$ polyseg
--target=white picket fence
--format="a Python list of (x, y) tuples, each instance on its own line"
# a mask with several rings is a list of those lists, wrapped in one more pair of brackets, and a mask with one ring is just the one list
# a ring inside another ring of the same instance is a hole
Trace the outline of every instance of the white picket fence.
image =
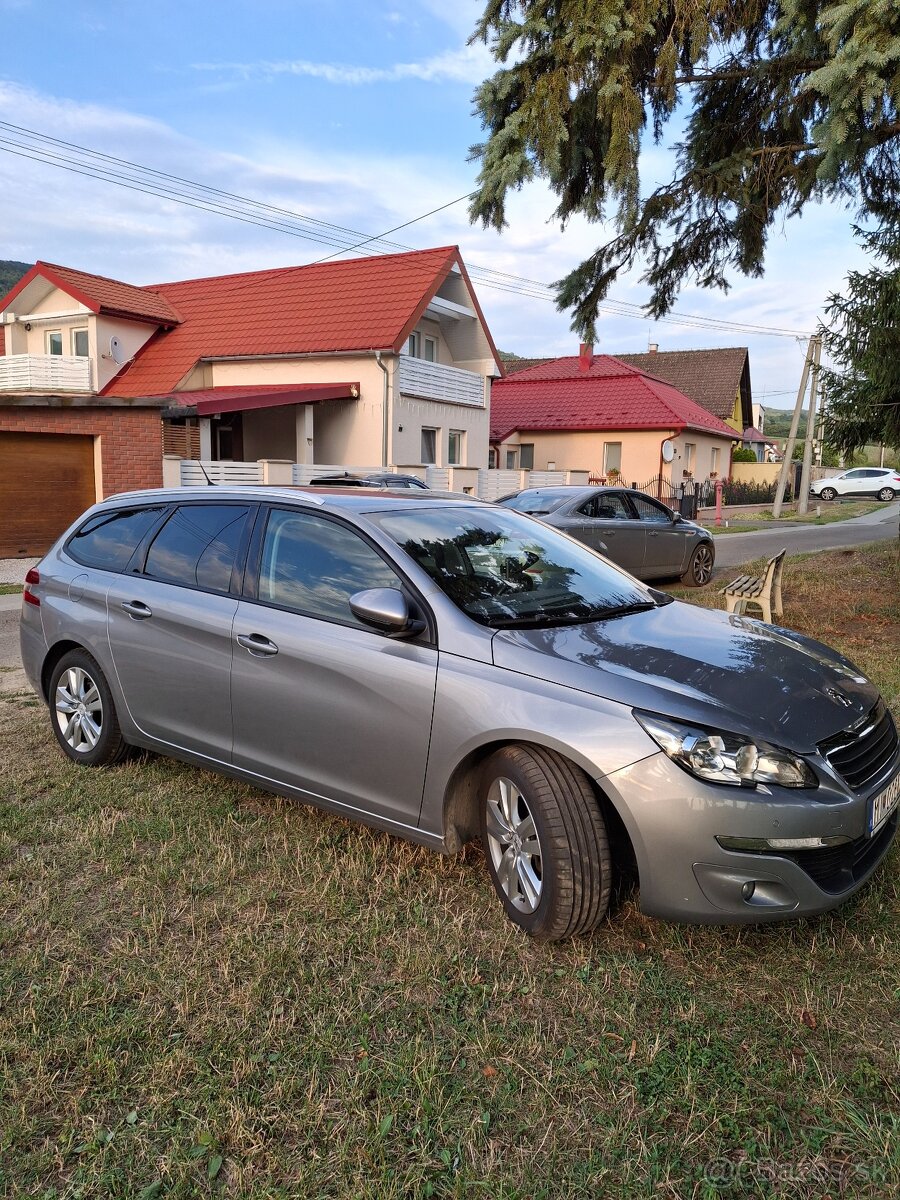
[[(347, 473), (361, 475), (380, 472), (385, 469), (377, 465), (309, 464), (264, 461), (254, 462), (232, 462), (179, 460), (168, 457), (164, 460), (165, 482), (169, 485), (202, 486), (210, 482), (223, 485), (253, 485), (276, 484), (284, 486), (304, 486), (314, 482), (317, 477)], [(442, 467), (414, 467), (395, 466), (388, 469), (393, 472), (418, 475), (431, 489), (445, 491), (466, 489), (482, 499), (493, 501), (507, 494), (529, 487), (552, 487), (571, 483), (587, 485), (588, 472), (503, 470)]]

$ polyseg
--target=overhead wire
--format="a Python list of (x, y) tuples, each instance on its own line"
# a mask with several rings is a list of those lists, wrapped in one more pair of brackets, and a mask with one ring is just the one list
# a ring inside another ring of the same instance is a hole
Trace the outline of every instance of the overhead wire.
[[(390, 235), (470, 198), (475, 193), (467, 193), (378, 234), (370, 235), (327, 221), (172, 174), (5, 121), (0, 121), (0, 150), (79, 175), (192, 208), (331, 247), (333, 252), (314, 262), (321, 263), (368, 247), (369, 256), (409, 251), (415, 248), (390, 240)], [(500, 292), (556, 303), (557, 298), (551, 284), (470, 262), (466, 265), (471, 277), (481, 285)], [(711, 331), (795, 338), (808, 338), (809, 333), (688, 313), (670, 313), (656, 319), (672, 324)], [(598, 305), (602, 313), (646, 321), (651, 320), (639, 304), (609, 298)]]

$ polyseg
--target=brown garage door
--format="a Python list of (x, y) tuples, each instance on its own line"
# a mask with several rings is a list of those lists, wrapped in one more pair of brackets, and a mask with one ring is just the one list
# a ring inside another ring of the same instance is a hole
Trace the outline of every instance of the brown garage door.
[(0, 557), (35, 557), (45, 552), (70, 523), (96, 500), (94, 476), (94, 439), (89, 436), (0, 432)]

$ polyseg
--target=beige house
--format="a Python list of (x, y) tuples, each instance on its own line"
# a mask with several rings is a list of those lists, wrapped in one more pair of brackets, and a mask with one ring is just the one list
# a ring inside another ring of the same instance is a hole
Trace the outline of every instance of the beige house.
[(593, 354), (592, 347), (582, 346), (579, 356), (544, 361), (509, 375), (495, 384), (492, 397), (491, 428), (492, 454), (496, 467), (544, 470), (587, 470), (594, 479), (617, 479), (640, 486), (661, 478), (674, 486), (684, 481), (728, 476), (735, 430), (673, 387), (611, 356)]

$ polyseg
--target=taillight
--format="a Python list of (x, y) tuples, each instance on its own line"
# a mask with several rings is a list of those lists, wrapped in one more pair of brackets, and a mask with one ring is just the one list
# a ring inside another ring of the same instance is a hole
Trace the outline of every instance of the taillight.
[(24, 602), (36, 606), (40, 606), (40, 598), (33, 592), (32, 588), (40, 584), (40, 576), (39, 571), (35, 568), (30, 568), (26, 575), (23, 596)]

